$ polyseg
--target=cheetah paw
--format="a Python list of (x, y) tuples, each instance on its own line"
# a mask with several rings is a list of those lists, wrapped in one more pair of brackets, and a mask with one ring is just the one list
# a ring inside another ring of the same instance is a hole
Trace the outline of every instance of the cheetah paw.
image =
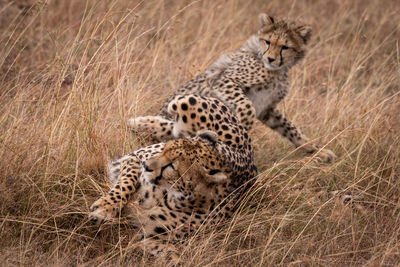
[(128, 120), (128, 125), (131, 129), (131, 130), (139, 132), (140, 131), (144, 131), (153, 129), (155, 126), (160, 127), (160, 125), (165, 126), (173, 124), (172, 122), (159, 116), (140, 116), (138, 117), (133, 117)]
[(337, 158), (337, 155), (336, 157), (335, 153), (328, 149), (319, 149), (317, 145), (310, 143), (303, 146), (302, 147), (303, 150), (308, 153), (311, 154), (315, 153), (316, 154), (312, 156), (313, 160), (318, 163), (330, 163), (334, 162)]
[(132, 118), (128, 120), (128, 125), (131, 130), (135, 133), (141, 137), (150, 137), (157, 141), (167, 140), (172, 138), (171, 134), (173, 127), (173, 122), (163, 118), (160, 116), (145, 116), (143, 117), (138, 117)]
[(150, 121), (145, 117), (133, 117), (128, 120), (128, 126), (134, 131), (138, 131), (142, 130), (143, 126), (147, 124)]
[(110, 222), (114, 221), (116, 216), (117, 216), (119, 209), (117, 206), (113, 206), (107, 201), (105, 197), (103, 197), (94, 202), (90, 208), (89, 219), (97, 224), (99, 224), (103, 222)]
[(138, 135), (142, 136), (146, 136), (151, 135), (152, 131), (149, 129), (151, 128), (150, 121), (148, 118), (149, 117), (133, 117), (135, 118), (130, 118), (128, 121), (128, 126), (132, 132), (133, 132)]
[(335, 153), (328, 149), (322, 149), (322, 150), (315, 152), (317, 153), (315, 158), (317, 162), (327, 163), (331, 163), (335, 161), (337, 159), (337, 155), (336, 157)]

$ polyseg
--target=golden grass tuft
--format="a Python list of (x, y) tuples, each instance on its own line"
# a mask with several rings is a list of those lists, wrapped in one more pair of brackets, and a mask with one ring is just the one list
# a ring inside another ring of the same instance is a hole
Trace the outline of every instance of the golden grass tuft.
[[(240, 45), (258, 26), (258, 14), (262, 11), (296, 20), (300, 19), (314, 27), (313, 37), (307, 58), (291, 71), (291, 92), (280, 107), (306, 134), (339, 154), (339, 160), (331, 165), (316, 164), (274, 133), (258, 123), (251, 134), (256, 148), (256, 162), (260, 172), (256, 182), (233, 219), (218, 227), (203, 229), (183, 248), (182, 259), (187, 266), (259, 266), (272, 265), (295, 266), (301, 265), (342, 266), (356, 265), (375, 266), (394, 266), (400, 262), (400, 61), (399, 36), (400, 6), (396, 0), (347, 1), (341, 0), (315, 1), (199, 1), (126, 1), (28, 1), (0, 1), (0, 265), (133, 265), (164, 264), (164, 259), (154, 259), (143, 253), (136, 240), (136, 229), (124, 221), (121, 225), (96, 227), (86, 220), (90, 204), (109, 188), (104, 165), (107, 159), (125, 154), (138, 147), (139, 142), (128, 130), (125, 123), (129, 117), (156, 113), (164, 99), (180, 85), (203, 70), (223, 53)], [(353, 201), (346, 201), (349, 194)]]

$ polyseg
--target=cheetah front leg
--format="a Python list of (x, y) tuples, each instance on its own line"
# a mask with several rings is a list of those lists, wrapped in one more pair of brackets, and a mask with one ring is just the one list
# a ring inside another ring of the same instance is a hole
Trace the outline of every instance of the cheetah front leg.
[(126, 160), (121, 163), (121, 171), (119, 176), (118, 181), (112, 189), (104, 196), (94, 202), (90, 208), (89, 219), (98, 223), (106, 221), (112, 221), (116, 218), (120, 211), (125, 205), (128, 201), (130, 197), (136, 190), (136, 188), (141, 169), (141, 163), (139, 159), (136, 155), (131, 155), (133, 156)]
[[(129, 155), (123, 157), (119, 160), (113, 161), (121, 166), (111, 166), (115, 172), (119, 172), (118, 180), (112, 189), (104, 196), (93, 203), (90, 209), (89, 218), (90, 219), (98, 223), (105, 221), (113, 221), (118, 214), (136, 191), (138, 186), (138, 180), (141, 174), (142, 162), (148, 160), (148, 159), (161, 153), (164, 147), (165, 143), (159, 143), (140, 149)], [(114, 172), (110, 172), (111, 179), (113, 179)]]
[(128, 125), (131, 129), (137, 133), (146, 133), (152, 138), (159, 142), (168, 140), (173, 139), (172, 129), (173, 131), (174, 122), (166, 119), (160, 116), (145, 116), (143, 117), (138, 117), (132, 118), (128, 120)]
[(282, 115), (280, 111), (275, 108), (272, 109), (269, 109), (264, 112), (260, 114), (259, 119), (265, 124), (272, 129), (276, 131), (293, 143), (297, 147), (301, 147), (305, 152), (309, 153), (313, 153), (318, 151), (317, 160), (324, 162), (333, 162), (337, 157), (331, 150), (327, 149), (319, 149), (317, 145), (309, 142), (308, 138), (304, 135), (289, 121)]

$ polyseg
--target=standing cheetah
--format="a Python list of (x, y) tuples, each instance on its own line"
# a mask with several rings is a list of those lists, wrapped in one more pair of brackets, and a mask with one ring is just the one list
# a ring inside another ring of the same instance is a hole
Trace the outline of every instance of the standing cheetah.
[[(176, 95), (195, 94), (217, 98), (225, 104), (238, 118), (241, 124), (249, 131), (252, 127), (256, 118), (291, 141), (296, 147), (300, 147), (308, 153), (313, 153), (319, 150), (317, 145), (309, 142), (308, 138), (297, 129), (290, 121), (285, 118), (277, 108), (278, 103), (287, 95), (289, 86), (288, 73), (291, 67), (304, 57), (307, 44), (311, 36), (311, 29), (307, 26), (297, 25), (296, 23), (284, 20), (276, 20), (272, 17), (261, 13), (260, 18), (261, 26), (257, 34), (252, 36), (238, 49), (222, 56), (203, 73), (195, 77), (177, 90), (165, 103), (162, 108), (159, 116), (138, 117), (130, 119), (128, 123), (133, 130), (150, 132), (151, 136), (157, 140), (168, 140), (173, 138), (173, 119), (167, 111), (168, 105)], [(336, 158), (335, 154), (327, 149), (321, 149), (318, 154), (318, 159), (324, 162), (331, 162)]]

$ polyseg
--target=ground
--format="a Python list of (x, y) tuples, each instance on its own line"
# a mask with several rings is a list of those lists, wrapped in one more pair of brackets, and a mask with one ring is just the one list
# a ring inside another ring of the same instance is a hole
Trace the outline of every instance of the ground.
[(126, 124), (128, 118), (156, 113), (164, 99), (180, 85), (209, 66), (222, 53), (239, 46), (258, 26), (258, 13), (263, 12), (309, 23), (313, 29), (309, 52), (305, 59), (290, 72), (291, 90), (280, 109), (308, 135), (325, 144), (340, 157), (334, 164), (316, 164), (270, 130), (259, 124), (251, 131), (259, 174), (256, 183), (232, 220), (223, 225), (201, 229), (180, 256), (188, 266), (221, 265), (301, 265), (346, 266), (351, 265), (392, 266), (400, 261), (400, 107), (399, 84), (400, 55), (399, 40), (400, 6), (396, 0), (260, 1), (90, 1), (27, 1), (0, 1), (0, 261), (5, 265), (39, 264), (139, 265), (160, 264), (163, 260), (144, 255), (135, 240), (137, 231), (121, 216), (121, 225), (104, 225), (100, 229), (86, 220), (91, 202), (110, 189), (104, 172), (107, 159), (127, 154), (140, 146), (145, 135), (132, 136)]

